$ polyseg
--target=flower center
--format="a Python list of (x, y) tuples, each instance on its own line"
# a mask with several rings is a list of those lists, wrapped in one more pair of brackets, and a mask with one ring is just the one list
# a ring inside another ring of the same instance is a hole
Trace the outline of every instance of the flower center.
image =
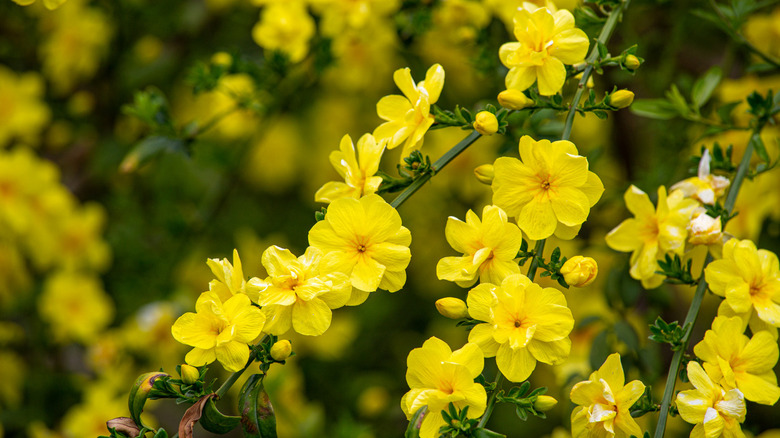
[(543, 180), (541, 184), (541, 185), (542, 190), (546, 190), (545, 191), (550, 189), (550, 184), (549, 180)]
[(366, 246), (363, 244), (359, 244), (357, 247), (358, 252), (362, 253), (366, 251)]

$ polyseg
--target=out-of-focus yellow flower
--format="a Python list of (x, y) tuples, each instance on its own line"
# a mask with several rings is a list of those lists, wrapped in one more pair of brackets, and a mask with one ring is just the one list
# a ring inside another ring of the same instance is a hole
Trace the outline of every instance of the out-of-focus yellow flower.
[(441, 280), (452, 281), (462, 287), (471, 287), (478, 279), (484, 283), (500, 284), (507, 275), (520, 274), (519, 266), (514, 260), (522, 243), (522, 234), (516, 225), (509, 223), (506, 213), (496, 205), (484, 206), (482, 222), (472, 210), (467, 211), (465, 223), (454, 217), (448, 217), (445, 233), (448, 243), (457, 251), (463, 253), (463, 256), (443, 257), (436, 266), (437, 277)]
[(686, 228), (697, 203), (690, 199), (685, 199), (682, 192), (674, 191), (668, 197), (663, 186), (658, 187), (658, 205), (657, 209), (652, 205), (647, 194), (633, 185), (624, 194), (626, 206), (635, 217), (627, 219), (607, 234), (606, 242), (609, 247), (617, 251), (632, 252), (630, 260), (630, 277), (641, 281), (644, 288), (649, 289), (657, 287), (663, 282), (664, 276), (656, 273), (658, 269), (657, 260), (663, 259), (664, 255), (671, 252), (682, 256), (687, 235)]
[(439, 436), (438, 431), (445, 423), (440, 411), (445, 410), (452, 402), (456, 408), (461, 410), (468, 406), (468, 418), (477, 418), (485, 411), (487, 399), (485, 387), (473, 380), (483, 371), (484, 359), (479, 347), (471, 342), (460, 349), (453, 352), (445, 342), (433, 336), (424, 343), (422, 347), (413, 349), (408, 356), (406, 379), (410, 389), (401, 399), (401, 407), (408, 420), (421, 408), (427, 406), (428, 411), (423, 420), (420, 430), (420, 438), (434, 438)]
[(270, 354), (273, 359), (277, 361), (283, 361), (290, 357), (292, 351), (292, 347), (290, 341), (285, 339), (277, 341), (270, 349)]
[(695, 425), (691, 433), (690, 437), (745, 437), (739, 424), (745, 420), (746, 408), (742, 392), (738, 389), (726, 390), (711, 379), (698, 362), (690, 361), (687, 366), (688, 378), (696, 389), (678, 392), (676, 403), (680, 416), (687, 422)]
[[(269, 121), (263, 133), (252, 140), (252, 145), (242, 171), (243, 178), (256, 189), (266, 193), (283, 194), (291, 190), (300, 180), (300, 174), (305, 173), (304, 166), (306, 162), (305, 156), (308, 152), (301, 134), (302, 128), (300, 121), (288, 116), (282, 116)], [(247, 112), (237, 114), (236, 123), (243, 119), (246, 124), (251, 114)], [(251, 126), (236, 124), (247, 133)], [(273, 157), (273, 165), (270, 164), (269, 157)]]
[(751, 15), (745, 23), (743, 30), (745, 37), (756, 47), (762, 52), (775, 57), (780, 56), (780, 48), (775, 42), (780, 41), (780, 7), (775, 7), (771, 13), (756, 13)]
[(571, 239), (576, 236), (583, 222), (587, 219), (590, 209), (600, 198), (604, 190), (601, 180), (596, 174), (588, 170), (588, 162), (586, 158), (578, 155), (576, 146), (568, 141), (557, 141), (552, 143), (548, 140), (534, 141), (530, 136), (523, 136), (519, 143), (519, 150), (522, 161), (509, 157), (500, 157), (494, 162), (495, 176), (492, 186), (493, 192), (493, 203), (505, 210), (507, 214), (516, 218), (518, 226), (533, 240), (545, 239), (554, 234), (561, 239)]
[(390, 395), (387, 389), (383, 386), (370, 386), (362, 391), (358, 398), (357, 405), (358, 411), (362, 416), (371, 418), (376, 417), (386, 412), (390, 399)]
[(686, 197), (695, 199), (703, 204), (714, 205), (715, 201), (724, 195), (726, 190), (730, 184), (730, 180), (724, 177), (710, 174), (710, 170), (711, 156), (706, 149), (700, 160), (698, 168), (698, 175), (679, 182), (670, 187), (670, 191), (681, 190)]
[(573, 403), (580, 406), (575, 408), (571, 415), (572, 433), (573, 438), (606, 436), (619, 438), (643, 435), (640, 427), (632, 417), (629, 410), (632, 406), (644, 393), (645, 386), (640, 380), (634, 380), (625, 385), (624, 373), (619, 354), (615, 353), (608, 357), (600, 368), (589, 376), (589, 380), (579, 382), (572, 387), (570, 397)]
[(393, 292), (400, 290), (406, 280), (406, 270), (411, 258), (410, 249), (411, 235), (408, 229), (402, 226), (399, 213), (378, 195), (368, 195), (359, 199), (347, 198), (340, 198), (331, 203), (324, 219), (313, 226), (308, 235), (310, 245), (325, 253), (322, 263), (328, 266), (330, 270), (343, 272), (349, 276), (354, 290), (348, 305), (360, 304), (368, 297), (368, 293), (381, 288)]
[(180, 364), (180, 373), (182, 381), (187, 384), (192, 384), (198, 380), (200, 376), (200, 373), (198, 369), (190, 365), (186, 364)]
[(594, 258), (577, 255), (567, 260), (561, 268), (560, 271), (563, 275), (566, 282), (569, 286), (580, 287), (584, 287), (592, 283), (595, 279), (598, 273), (598, 266)]
[(778, 359), (778, 342), (768, 331), (759, 331), (749, 338), (743, 334), (744, 328), (741, 320), (736, 317), (728, 318), (724, 316), (717, 316), (713, 322), (711, 329), (706, 332), (703, 340), (694, 347), (694, 353), (705, 362), (704, 369), (713, 381), (727, 390), (737, 388), (743, 393), (745, 399), (763, 404), (774, 405), (780, 397), (780, 390), (773, 369)]
[(710, 217), (706, 212), (694, 212), (694, 217), (690, 222), (688, 227), (689, 237), (688, 242), (694, 245), (713, 245), (721, 243), (723, 239), (722, 224), (720, 217), (714, 218)]
[(258, 291), (256, 288), (248, 287), (243, 271), (241, 260), (239, 255), (237, 249), (233, 249), (233, 264), (226, 258), (221, 259), (211, 258), (207, 259), (207, 264), (216, 278), (209, 282), (209, 291), (216, 293), (222, 302), (225, 302), (236, 294), (242, 293), (247, 295), (253, 302), (257, 302), (258, 296)]
[(259, 308), (254, 307), (247, 295), (237, 294), (223, 303), (215, 292), (203, 292), (196, 302), (196, 313), (188, 312), (177, 319), (171, 330), (173, 337), (181, 343), (194, 347), (185, 357), (186, 363), (198, 367), (211, 363), (217, 359), (226, 370), (233, 372), (241, 370), (248, 362), (250, 350), (247, 344), (255, 339), (263, 329), (266, 318)]
[(311, 2), (316, 11), (322, 14), (321, 33), (326, 36), (336, 38), (345, 33), (364, 31), (375, 22), (376, 18), (387, 20), (399, 7), (399, 0), (316, 0)]
[[(42, 0), (42, 2), (47, 9), (52, 10), (56, 9), (68, 0)], [(12, 0), (16, 3), (20, 5), (25, 6), (33, 4), (37, 0)]]
[(263, 9), (260, 20), (254, 27), (252, 31), (252, 37), (257, 44), (267, 50), (277, 50), (286, 54), (292, 62), (299, 62), (309, 53), (309, 43), (315, 31), (314, 21), (307, 11), (303, 1), (293, 0), (285, 2), (274, 2)]
[(309, 336), (317, 336), (323, 334), (330, 326), (332, 315), (331, 310), (344, 306), (350, 297), (351, 289), (349, 278), (345, 273), (336, 271), (323, 264), (322, 251), (310, 246), (301, 257), (296, 258), (289, 250), (275, 246), (271, 246), (263, 252), (262, 263), (269, 275), (265, 280), (254, 278), (249, 281), (250, 287), (259, 291), (257, 302), (266, 316), (265, 332), (274, 335), (284, 335), (291, 327), (298, 333)]
[(42, 99), (44, 91), (44, 85), (42, 77), (36, 73), (27, 73), (19, 75), (0, 64), (0, 148), (4, 147), (11, 139), (18, 138), (29, 144), (36, 144), (41, 131), (51, 118), (51, 112)]
[(503, 44), (498, 52), (501, 62), (510, 69), (505, 80), (507, 89), (526, 90), (536, 81), (538, 85), (539, 93), (546, 96), (555, 94), (562, 88), (566, 78), (565, 64), (571, 65), (583, 61), (589, 46), (588, 36), (581, 30), (576, 28), (573, 15), (567, 9), (553, 12), (546, 8), (541, 8), (531, 11), (525, 5), (514, 15), (514, 34), (518, 41)]
[(490, 135), (495, 134), (498, 130), (498, 121), (495, 115), (488, 111), (481, 111), (476, 114), (475, 119), (473, 123), (473, 128), (482, 135)]
[(396, 70), (394, 74), (394, 81), (404, 95), (389, 95), (381, 98), (377, 105), (377, 112), (380, 118), (387, 121), (376, 128), (373, 133), (377, 140), (386, 142), (387, 149), (392, 149), (403, 143), (404, 144), (401, 156), (401, 160), (423, 144), (423, 136), (434, 122), (434, 117), (430, 112), (430, 106), (438, 101), (444, 83), (445, 73), (440, 64), (435, 64), (428, 69), (424, 80), (415, 85), (409, 67)]
[(520, 110), (532, 105), (534, 103), (533, 99), (526, 96), (521, 90), (513, 89), (508, 89), (498, 93), (497, 99), (500, 105), (505, 108), (512, 110)]
[[(780, 267), (776, 254), (766, 250), (758, 250), (752, 241), (746, 240), (731, 239), (723, 246), (723, 258), (712, 262), (705, 269), (705, 278), (712, 292), (725, 298), (723, 306), (727, 306), (744, 320), (752, 318), (753, 313), (765, 324), (774, 328), (773, 333), (780, 324)], [(759, 328), (756, 324), (750, 324), (755, 333)]]
[(111, 254), (110, 247), (102, 238), (102, 233), (106, 220), (106, 213), (102, 206), (96, 203), (87, 203), (83, 207), (77, 208), (56, 221), (56, 235), (53, 248), (56, 264), (66, 269), (76, 269), (83, 268), (102, 271), (109, 265)]
[(43, 73), (51, 82), (56, 93), (64, 94), (72, 90), (76, 84), (83, 80), (91, 78), (98, 69), (101, 59), (107, 54), (113, 34), (111, 22), (104, 12), (99, 9), (86, 6), (84, 1), (71, 0), (56, 11), (45, 16), (40, 23), (46, 37), (39, 49), (43, 62)]
[(472, 43), (478, 35), (479, 30), (484, 28), (490, 23), (490, 14), (484, 5), (479, 2), (468, 0), (444, 0), (439, 3), (433, 12), (433, 22), (436, 29), (446, 30), (444, 34), (450, 42), (460, 45)]
[(574, 326), (574, 320), (562, 293), (554, 288), (542, 288), (521, 274), (507, 276), (500, 286), (484, 282), (468, 292), (467, 300), (470, 317), (486, 323), (476, 325), (469, 334), (469, 341), (478, 344), (486, 358), (496, 356), (496, 362), (501, 373), (511, 381), (518, 382), (525, 380), (535, 368), (537, 360), (552, 365), (562, 363), (568, 355), (571, 348), (571, 342), (568, 336)]
[(375, 193), (382, 182), (381, 176), (374, 176), (378, 170), (379, 165), (384, 148), (383, 144), (377, 142), (371, 134), (364, 134), (358, 141), (356, 149), (350, 136), (346, 135), (342, 138), (339, 151), (333, 151), (330, 155), (330, 162), (339, 174), (344, 178), (346, 182), (329, 182), (322, 186), (315, 194), (315, 201), (329, 203), (336, 199), (343, 197), (359, 198), (363, 196)]
[(493, 164), (485, 164), (481, 165), (474, 169), (474, 173), (478, 181), (482, 183), (487, 185), (491, 185), (495, 175), (494, 168)]
[[(127, 415), (128, 408), (126, 395), (120, 397), (114, 393), (114, 389), (108, 385), (98, 384), (93, 384), (87, 390), (83, 401), (68, 410), (62, 420), (62, 428), (63, 438), (71, 438), (106, 435), (108, 431), (106, 427), (106, 420)], [(144, 414), (144, 419), (146, 422), (148, 414)]]
[(634, 99), (634, 93), (629, 90), (623, 89), (616, 91), (609, 96), (608, 103), (612, 106), (618, 108), (625, 108), (631, 105)]
[(158, 38), (152, 35), (146, 35), (138, 39), (133, 48), (133, 51), (137, 59), (144, 64), (148, 64), (158, 59), (162, 53), (164, 46), (163, 42)]
[(16, 409), (22, 400), (23, 392), (23, 385), (25, 382), (25, 376), (28, 365), (14, 352), (0, 350), (0, 374), (3, 378), (0, 382), (0, 401), (5, 406), (12, 409)]
[(468, 309), (466, 303), (462, 300), (452, 297), (446, 297), (438, 300), (435, 303), (437, 310), (441, 315), (451, 319), (461, 319), (468, 316)]
[[(10, 241), (0, 237), (0, 279), (0, 309), (4, 309), (9, 304), (14, 302), (19, 298), (25, 296), (29, 290), (31, 284), (29, 272), (24, 259), (19, 248)], [(0, 223), (2, 223), (2, 217), (0, 217)], [(0, 196), (0, 203), (2, 199)]]
[(38, 308), (42, 319), (50, 324), (54, 338), (58, 341), (62, 342), (74, 340), (88, 344), (94, 341), (102, 330), (112, 321), (114, 314), (114, 306), (110, 298), (104, 291), (98, 279), (84, 274), (68, 272), (62, 272), (50, 276), (45, 283), (43, 292), (38, 300)]

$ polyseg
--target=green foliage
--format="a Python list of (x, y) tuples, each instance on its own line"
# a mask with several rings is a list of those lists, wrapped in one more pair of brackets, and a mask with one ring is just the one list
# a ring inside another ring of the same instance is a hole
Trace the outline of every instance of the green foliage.
[(550, 261), (546, 262), (544, 258), (540, 256), (535, 257), (539, 267), (546, 270), (539, 275), (542, 277), (549, 277), (553, 280), (557, 281), (561, 286), (568, 289), (569, 287), (560, 271), (563, 265), (567, 261), (567, 257), (563, 256), (561, 259), (561, 252), (559, 247), (556, 247), (552, 252), (550, 256)]
[(439, 438), (454, 438), (458, 437), (477, 438), (505, 438), (505, 435), (497, 433), (479, 426), (479, 418), (468, 418), (468, 405), (461, 410), (457, 409), (451, 402), (446, 410), (442, 410), (441, 414), (446, 424), (439, 429)]
[(276, 417), (270, 400), (263, 386), (264, 374), (253, 374), (246, 382), (240, 391), (239, 400), (239, 412), (241, 412), (241, 424), (243, 428), (245, 438), (274, 438), (277, 436), (276, 431)]
[(534, 407), (538, 397), (547, 393), (547, 387), (541, 387), (531, 390), (530, 382), (525, 381), (518, 387), (512, 387), (505, 395), (502, 389), (496, 396), (496, 402), (507, 403), (514, 405), (516, 414), (521, 420), (526, 421), (531, 416), (542, 418), (546, 418), (545, 412), (539, 411)]
[(669, 344), (672, 351), (677, 351), (685, 346), (686, 338), (688, 327), (681, 327), (676, 321), (669, 323), (665, 322), (659, 315), (654, 323), (649, 326), (651, 334), (648, 338), (655, 342)]
[(392, 193), (400, 191), (408, 187), (417, 179), (427, 174), (434, 172), (431, 162), (430, 157), (422, 154), (419, 150), (413, 150), (408, 157), (403, 158), (404, 165), (396, 165), (397, 170), (400, 177), (393, 177), (382, 171), (378, 171), (377, 175), (381, 176), (383, 180), (379, 187), (377, 193)]
[(652, 390), (651, 386), (647, 385), (644, 392), (641, 397), (637, 400), (631, 408), (630, 411), (631, 416), (636, 418), (644, 415), (651, 412), (656, 412), (660, 409), (660, 405), (653, 401)]
[(689, 259), (685, 265), (677, 253), (672, 258), (669, 254), (665, 254), (665, 260), (658, 260), (658, 264), (661, 269), (660, 271), (656, 271), (656, 273), (667, 276), (664, 280), (666, 283), (675, 284), (696, 285), (699, 280), (693, 278), (691, 271), (693, 259)]

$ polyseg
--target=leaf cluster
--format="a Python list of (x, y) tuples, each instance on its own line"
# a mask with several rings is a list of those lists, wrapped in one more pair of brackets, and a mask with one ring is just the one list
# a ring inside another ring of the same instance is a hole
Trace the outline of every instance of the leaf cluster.
[[(433, 105), (432, 110), (435, 118), (435, 122), (430, 129), (439, 129), (447, 127), (459, 127), (464, 130), (474, 130), (473, 124), (475, 120), (475, 116), (466, 108), (457, 105), (453, 111), (440, 109), (437, 105)], [(498, 109), (492, 104), (487, 104), (484, 110), (489, 112), (495, 115), (498, 122), (498, 133), (502, 134), (506, 133), (508, 111), (504, 108)]]
[(542, 277), (549, 277), (553, 280), (557, 281), (561, 286), (568, 289), (569, 287), (560, 271), (563, 265), (567, 261), (567, 257), (561, 255), (560, 247), (556, 247), (552, 252), (550, 256), (550, 261), (546, 262), (543, 257), (539, 256), (536, 257), (539, 268), (546, 270), (539, 275)]
[[(149, 394), (149, 399), (157, 399), (174, 398), (177, 404), (197, 402), (200, 398), (209, 393), (213, 392), (212, 388), (216, 380), (206, 383), (205, 376), (209, 368), (205, 366), (199, 369), (199, 376), (197, 380), (190, 384), (186, 383), (182, 380), (173, 378), (169, 375), (162, 376), (156, 379)], [(181, 376), (181, 365), (177, 365), (177, 373)]]
[(660, 410), (660, 405), (653, 401), (652, 392), (652, 386), (646, 386), (643, 394), (634, 404), (630, 409), (630, 413), (632, 417), (636, 418), (644, 415), (651, 412), (656, 412)]
[(468, 418), (467, 414), (469, 407), (465, 406), (462, 410), (458, 410), (453, 403), (449, 403), (448, 410), (442, 410), (441, 414), (446, 424), (439, 429), (439, 438), (454, 438), (458, 437), (481, 438), (505, 438), (505, 435), (489, 430), (479, 426), (479, 418)]
[[(732, 163), (733, 146), (730, 145), (723, 149), (718, 142), (715, 142), (710, 155), (711, 158), (710, 167), (711, 172), (720, 171), (729, 174), (735, 172), (737, 167)], [(695, 155), (690, 157), (690, 164), (689, 173), (696, 175), (698, 171), (698, 166), (707, 148), (702, 146), (700, 155)]]
[(684, 345), (686, 334), (688, 330), (688, 325), (685, 327), (681, 327), (677, 321), (669, 323), (666, 322), (659, 316), (649, 327), (651, 334), (648, 339), (658, 343), (665, 343), (670, 345), (672, 351), (680, 350)]
[(694, 279), (691, 273), (692, 263), (693, 259), (689, 259), (684, 265), (678, 253), (672, 257), (667, 253), (664, 260), (658, 260), (658, 264), (661, 269), (660, 271), (656, 271), (656, 273), (667, 276), (664, 281), (667, 283), (674, 284), (696, 285), (699, 281), (698, 279)]
[(530, 389), (531, 385), (529, 381), (525, 381), (518, 387), (512, 387), (505, 395), (502, 389), (496, 396), (496, 402), (509, 403), (514, 405), (516, 414), (521, 420), (526, 421), (531, 416), (535, 416), (544, 419), (546, 418), (546, 414), (535, 409), (534, 405), (539, 395), (544, 395), (547, 391), (547, 387), (540, 387), (533, 390)]
[(394, 177), (380, 170), (377, 173), (383, 180), (377, 191), (377, 194), (398, 192), (408, 187), (418, 178), (429, 173), (435, 173), (429, 156), (423, 154), (418, 150), (414, 150), (410, 155), (404, 158), (404, 166), (400, 164), (396, 165), (399, 177)]

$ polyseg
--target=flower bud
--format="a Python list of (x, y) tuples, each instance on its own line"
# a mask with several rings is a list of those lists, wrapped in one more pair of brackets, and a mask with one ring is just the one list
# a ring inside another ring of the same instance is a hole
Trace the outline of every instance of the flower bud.
[(218, 52), (213, 55), (211, 59), (211, 63), (215, 65), (219, 65), (224, 67), (228, 67), (232, 64), (233, 60), (231, 55), (225, 52)]
[(691, 244), (698, 245), (709, 245), (721, 242), (722, 238), (722, 225), (720, 217), (714, 218), (710, 217), (707, 213), (702, 212), (693, 218), (689, 224), (689, 230), (690, 234), (688, 239)]
[(277, 361), (282, 361), (286, 360), (290, 356), (292, 352), (292, 348), (291, 344), (289, 340), (280, 340), (273, 344), (270, 350), (270, 354), (273, 359)]
[(619, 108), (625, 108), (631, 105), (633, 101), (634, 97), (634, 93), (630, 91), (625, 89), (621, 89), (611, 94), (608, 99), (608, 104), (614, 107)]
[(534, 101), (526, 96), (522, 91), (515, 89), (508, 89), (499, 93), (497, 98), (500, 105), (505, 108), (512, 110), (520, 110), (532, 105)]
[(181, 380), (186, 384), (192, 384), (198, 380), (200, 376), (200, 373), (198, 369), (194, 367), (187, 364), (182, 364), (180, 367), (180, 372)]
[(439, 313), (445, 317), (452, 319), (460, 319), (468, 316), (468, 309), (466, 303), (462, 300), (452, 297), (446, 297), (436, 301), (435, 305)]
[(533, 406), (536, 411), (543, 412), (549, 411), (551, 409), (557, 404), (557, 400), (551, 396), (543, 395), (539, 395), (536, 399)]
[(625, 57), (624, 64), (625, 67), (631, 70), (634, 70), (638, 68), (641, 64), (640, 60), (635, 56), (630, 54)]
[(492, 164), (484, 164), (474, 169), (475, 175), (479, 182), (487, 185), (491, 185), (494, 177), (494, 168)]
[(598, 266), (595, 260), (590, 257), (585, 257), (578, 255), (567, 260), (561, 268), (560, 271), (568, 285), (576, 287), (584, 287), (592, 283), (598, 274)]
[(488, 111), (481, 111), (476, 114), (475, 121), (473, 122), (473, 126), (476, 131), (483, 135), (492, 135), (498, 131), (498, 121), (495, 115)]

